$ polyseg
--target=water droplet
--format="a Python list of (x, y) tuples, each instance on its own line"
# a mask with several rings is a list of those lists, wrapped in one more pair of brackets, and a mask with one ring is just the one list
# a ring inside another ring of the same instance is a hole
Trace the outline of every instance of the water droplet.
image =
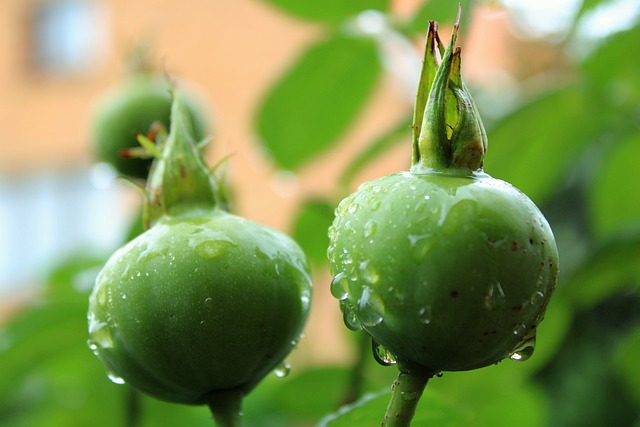
[(530, 298), (530, 302), (533, 306), (534, 305), (544, 300), (544, 293), (540, 291), (537, 291), (533, 293)]
[(426, 234), (418, 235), (411, 234), (408, 236), (411, 249), (411, 253), (414, 260), (418, 261), (422, 261), (430, 249), (432, 244), (429, 233)]
[(367, 287), (364, 287), (362, 295), (358, 302), (359, 309), (357, 315), (363, 326), (372, 327), (376, 326), (382, 322), (384, 310), (384, 303), (378, 294), (371, 292), (371, 288)]
[(274, 369), (274, 374), (279, 378), (283, 378), (289, 375), (290, 371), (290, 364), (286, 361), (281, 364), (281, 365)]
[(405, 400), (415, 400), (419, 393), (414, 391), (410, 392), (403, 391), (402, 393), (401, 391), (401, 397)]
[(110, 328), (109, 328), (107, 323), (101, 321), (97, 318), (93, 312), (90, 312), (88, 316), (88, 323), (89, 321), (88, 331), (93, 343), (102, 348), (111, 348), (113, 345), (113, 341)]
[(112, 371), (108, 371), (107, 374), (108, 378), (114, 383), (120, 385), (121, 385), (125, 384), (125, 380), (117, 375), (113, 372)]
[(208, 297), (204, 300), (204, 305), (207, 306), (211, 306), (213, 302), (212, 298)]
[(389, 366), (396, 365), (397, 361), (394, 355), (386, 348), (372, 339), (372, 351), (374, 358), (380, 365), (385, 366)]
[(535, 332), (528, 337), (519, 343), (512, 351), (509, 356), (511, 360), (518, 361), (525, 361), (529, 359), (533, 354), (535, 349), (536, 337)]
[(518, 324), (520, 325), (515, 326), (513, 330), (513, 334), (517, 336), (522, 336), (526, 333), (527, 329), (527, 326), (523, 324)]
[(341, 301), (348, 298), (348, 280), (344, 272), (339, 272), (341, 273), (336, 274), (331, 282), (330, 286), (330, 290), (333, 297)]
[(93, 353), (94, 355), (98, 356), (98, 351), (100, 347), (98, 345), (95, 341), (89, 340), (87, 342), (89, 348)]
[(123, 300), (127, 298), (125, 297), (127, 297), (125, 293), (124, 292), (120, 294), (121, 299), (123, 299)]
[(433, 314), (432, 313), (432, 309), (430, 305), (427, 305), (419, 310), (418, 315), (419, 321), (424, 324), (427, 325), (431, 323)]
[(414, 209), (416, 213), (423, 213), (426, 209), (428, 204), (427, 203), (425, 200), (422, 200), (415, 204)]
[(343, 313), (343, 322), (347, 328), (353, 331), (359, 331), (363, 329), (362, 325), (360, 321), (356, 315), (355, 311), (352, 305), (346, 302), (346, 300), (341, 302), (341, 305)]
[(371, 263), (369, 259), (360, 263), (359, 267), (362, 274), (362, 279), (371, 285), (375, 284), (379, 281), (380, 277), (379, 273)]
[(232, 246), (236, 246), (236, 243), (226, 240), (210, 240), (199, 243), (195, 246), (194, 250), (195, 254), (204, 259), (211, 259), (220, 255), (227, 249)]
[(102, 286), (97, 290), (96, 295), (96, 300), (97, 302), (100, 307), (104, 307), (107, 303), (108, 299), (108, 292), (106, 287)]
[(370, 219), (365, 223), (364, 228), (364, 238), (369, 238), (376, 234), (377, 228), (377, 223)]
[(491, 283), (488, 287), (484, 297), (484, 305), (486, 309), (491, 310), (495, 308), (502, 307), (506, 304), (506, 297), (503, 289), (500, 282)]
[(379, 199), (372, 197), (370, 200), (371, 205), (370, 206), (371, 211), (376, 211), (381, 206), (381, 202)]
[(358, 207), (359, 207), (357, 203), (352, 203), (348, 205), (347, 211), (348, 213), (353, 214), (357, 211)]

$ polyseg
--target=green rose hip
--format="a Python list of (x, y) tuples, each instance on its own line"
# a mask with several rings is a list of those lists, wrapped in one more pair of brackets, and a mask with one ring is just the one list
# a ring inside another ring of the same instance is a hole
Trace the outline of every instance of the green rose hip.
[(88, 319), (91, 348), (106, 366), (113, 380), (126, 383), (156, 398), (184, 404), (209, 404), (219, 425), (231, 426), (239, 425), (241, 399), (270, 372), (280, 367), (299, 339), (310, 309), (311, 285), (308, 265), (304, 253), (294, 241), (282, 233), (225, 211), (216, 205), (218, 189), (193, 140), (182, 99), (177, 93), (173, 102), (171, 130), (147, 182), (148, 229), (114, 253), (99, 274), (89, 301)]
[[(552, 230), (542, 213), (528, 197), (508, 183), (491, 177), (482, 170), (488, 140), (473, 101), (460, 76), (460, 48), (454, 49), (458, 28), (456, 23), (450, 43), (445, 51), (439, 40), (436, 23), (431, 22), (415, 109), (412, 166), (409, 171), (392, 174), (366, 183), (340, 203), (335, 212), (335, 220), (329, 230), (330, 243), (328, 254), (332, 275), (331, 293), (339, 300), (347, 326), (354, 330), (363, 329), (373, 338), (375, 358), (384, 365), (397, 363), (400, 375), (383, 425), (405, 426), (409, 424), (417, 402), (428, 379), (442, 371), (470, 370), (497, 363), (503, 359), (526, 360), (533, 353), (537, 326), (542, 321), (550, 298), (556, 287), (558, 271), (558, 254)], [(407, 402), (400, 394), (415, 396)], [(442, 58), (438, 64), (437, 48)]]

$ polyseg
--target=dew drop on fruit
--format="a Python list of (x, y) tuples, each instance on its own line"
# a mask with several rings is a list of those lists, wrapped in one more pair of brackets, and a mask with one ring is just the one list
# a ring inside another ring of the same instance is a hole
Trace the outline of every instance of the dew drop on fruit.
[(208, 240), (199, 243), (195, 246), (194, 250), (195, 254), (204, 259), (211, 259), (220, 255), (227, 249), (232, 246), (235, 246), (236, 244), (230, 241), (224, 240)]
[(372, 211), (376, 211), (381, 205), (381, 201), (377, 198), (375, 197), (371, 197), (370, 202), (370, 210)]
[(517, 336), (524, 336), (527, 330), (527, 326), (523, 324), (518, 324), (520, 325), (515, 326), (513, 330), (513, 334)]
[(432, 313), (432, 309), (430, 305), (427, 305), (419, 310), (418, 314), (418, 318), (421, 323), (427, 325), (431, 323), (433, 315)]
[(370, 327), (376, 326), (382, 322), (384, 310), (384, 304), (379, 295), (371, 292), (371, 288), (364, 286), (362, 295), (358, 302), (358, 311), (357, 316), (363, 326)]
[(121, 385), (125, 384), (125, 383), (124, 379), (120, 377), (113, 372), (112, 371), (108, 371), (107, 374), (108, 377), (110, 381), (111, 381), (115, 384)]
[(94, 355), (98, 356), (98, 351), (99, 347), (97, 343), (95, 341), (89, 340), (87, 342), (89, 348), (93, 353)]
[(533, 305), (535, 305), (544, 300), (544, 293), (540, 291), (537, 291), (533, 293), (530, 298), (530, 303)]
[(363, 328), (362, 324), (356, 315), (355, 311), (352, 305), (345, 300), (341, 302), (341, 305), (343, 313), (343, 322), (347, 328), (353, 331), (359, 331)]
[(502, 307), (506, 302), (506, 298), (505, 293), (500, 282), (498, 281), (490, 284), (489, 285), (486, 292), (484, 296), (484, 305), (487, 310), (492, 310), (496, 308)]
[(360, 263), (359, 265), (362, 279), (369, 284), (373, 285), (377, 283), (380, 278), (380, 274), (370, 261), (371, 260), (367, 260)]
[(414, 207), (414, 211), (417, 213), (424, 213), (426, 209), (428, 204), (427, 204), (426, 200), (422, 200), (418, 202), (417, 202)]
[(107, 304), (108, 300), (108, 292), (106, 287), (102, 285), (97, 291), (96, 296), (96, 300), (99, 306), (103, 307)]
[(370, 219), (365, 223), (364, 228), (364, 237), (367, 238), (374, 236), (377, 230), (377, 223), (371, 219)]
[(348, 280), (344, 272), (339, 272), (341, 273), (336, 274), (331, 282), (330, 286), (330, 290), (333, 297), (341, 301), (348, 298)]
[(516, 361), (525, 361), (529, 359), (533, 354), (535, 349), (536, 337), (535, 332), (526, 338), (517, 345), (512, 351), (509, 356), (510, 359)]
[(89, 324), (88, 331), (92, 339), (93, 343), (102, 348), (109, 348), (113, 347), (113, 341), (111, 331), (106, 322), (102, 322), (96, 318), (95, 314), (91, 312), (88, 317)]
[(283, 378), (289, 375), (290, 371), (290, 364), (286, 361), (281, 364), (281, 365), (274, 369), (274, 374), (279, 378)]
[(416, 261), (422, 261), (431, 248), (432, 243), (430, 239), (430, 234), (429, 233), (425, 234), (417, 235), (411, 234), (408, 236), (411, 250), (412, 258)]
[(206, 299), (205, 297), (204, 304), (206, 306), (211, 306), (213, 302), (212, 298), (208, 297)]
[(372, 353), (375, 359), (380, 365), (385, 366), (389, 366), (396, 365), (397, 361), (394, 355), (386, 348), (372, 339)]

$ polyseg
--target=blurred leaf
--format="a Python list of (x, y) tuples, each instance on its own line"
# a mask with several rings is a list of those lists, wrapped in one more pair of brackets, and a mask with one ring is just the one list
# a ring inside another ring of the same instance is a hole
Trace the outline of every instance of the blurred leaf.
[[(321, 420), (317, 427), (360, 427), (380, 425), (385, 413), (390, 397), (390, 391), (373, 394), (369, 394), (353, 404), (344, 406), (336, 413), (328, 416)], [(412, 422), (415, 426), (430, 425), (444, 427), (465, 426), (469, 425), (469, 415), (437, 394), (427, 389), (421, 399)]]
[(318, 21), (331, 24), (340, 24), (348, 18), (361, 12), (367, 10), (375, 10), (386, 11), (388, 8), (389, 0), (348, 0), (350, 1), (338, 0), (308, 1), (289, 0), (264, 0), (264, 1), (300, 18), (314, 21)]
[(640, 233), (640, 228), (634, 232), (626, 232), (613, 237), (603, 243), (592, 251), (584, 261), (582, 268), (569, 278), (564, 286), (569, 297), (580, 305), (586, 307), (592, 306), (615, 294), (636, 288), (640, 285)]
[(585, 78), (589, 83), (589, 89), (601, 97), (601, 101), (605, 105), (599, 105), (600, 114), (613, 115), (617, 127), (630, 125), (631, 121), (640, 119), (640, 81), (637, 77), (640, 73), (640, 62), (632, 50), (640, 38), (640, 26), (637, 25), (628, 30), (619, 32), (610, 36), (589, 56), (583, 61), (582, 68)]
[(638, 369), (638, 357), (640, 354), (640, 325), (637, 325), (635, 329), (629, 333), (616, 351), (614, 362), (614, 367), (620, 380), (621, 381), (631, 397), (635, 400), (636, 404), (640, 409), (640, 369)]
[(631, 425), (632, 421), (638, 416), (638, 409), (625, 393), (615, 374), (612, 362), (618, 342), (640, 321), (640, 300), (623, 295), (617, 295), (576, 315), (569, 333), (561, 350), (553, 361), (538, 377), (547, 392), (551, 410), (549, 427), (590, 427)]
[(49, 276), (48, 281), (47, 294), (60, 298), (71, 297), (81, 300), (85, 303), (94, 284), (96, 276), (106, 261), (106, 257), (96, 256), (88, 254), (78, 254), (61, 263), (53, 269)]
[[(277, 378), (271, 381), (271, 386), (268, 390), (268, 398), (273, 409), (289, 418), (287, 425), (299, 425), (305, 423), (314, 423), (324, 415), (336, 409), (340, 398), (345, 378), (348, 374), (347, 369), (343, 367), (321, 367), (307, 369), (298, 374), (283, 379)], [(316, 392), (322, 390), (321, 394)]]
[(340, 177), (339, 184), (340, 188), (345, 191), (358, 173), (373, 161), (378, 156), (386, 150), (398, 142), (405, 141), (408, 146), (408, 154), (411, 141), (411, 117), (403, 121), (397, 126), (393, 128), (370, 144), (362, 151), (355, 158), (345, 169)]
[[(482, 369), (467, 372), (445, 373), (444, 378), (433, 378), (428, 385), (418, 405), (412, 425), (419, 426), (439, 426), (512, 427), (517, 420), (517, 426), (528, 427), (538, 427), (546, 424), (547, 416), (543, 396), (538, 388), (529, 383), (523, 383), (520, 376), (508, 374), (496, 375), (497, 370)], [(379, 425), (385, 412), (390, 396), (390, 391), (366, 396), (355, 404), (343, 407), (338, 412), (323, 419), (318, 427), (363, 426)]]
[[(468, 28), (468, 24), (472, 11), (472, 6), (475, 0), (462, 0), (458, 2), (452, 2), (433, 0), (426, 0), (416, 11), (408, 22), (403, 26), (402, 31), (409, 34), (416, 33), (424, 33), (428, 28), (428, 21), (436, 21), (441, 24), (453, 23), (457, 15), (457, 3), (460, 3), (462, 7), (461, 24), (462, 29)], [(444, 41), (448, 40), (448, 36), (442, 35)]]
[(599, 116), (592, 110), (589, 100), (584, 98), (582, 90), (575, 86), (568, 86), (542, 96), (526, 104), (498, 122), (488, 133), (489, 146), (484, 169), (494, 177), (508, 181), (526, 194), (538, 204), (546, 200), (557, 188), (581, 150), (595, 139), (600, 134), (602, 123)]
[(380, 66), (374, 41), (370, 39), (336, 36), (312, 46), (272, 89), (264, 101), (258, 113), (256, 126), (263, 142), (278, 165), (286, 169), (293, 169), (322, 151), (332, 144), (350, 124), (362, 109), (373, 90), (380, 74)]
[(590, 215), (593, 228), (598, 236), (606, 236), (629, 228), (640, 227), (640, 193), (638, 189), (638, 176), (636, 168), (637, 161), (640, 157), (640, 131), (617, 143), (605, 157), (600, 168), (596, 173), (590, 192)]
[(594, 9), (601, 5), (614, 2), (612, 1), (614, 0), (582, 0), (582, 4), (579, 9), (576, 18), (580, 17), (586, 13), (590, 12)]
[(333, 221), (335, 207), (327, 201), (319, 199), (310, 199), (303, 202), (295, 218), (293, 228), (293, 237), (300, 245), (311, 262), (316, 265), (324, 265), (327, 261), (327, 248), (329, 244), (328, 229), (331, 225)]
[(49, 424), (71, 426), (96, 425), (91, 422), (96, 417), (105, 417), (103, 425), (117, 425), (122, 413), (113, 401), (118, 398), (118, 392), (106, 378), (104, 369), (91, 353), (86, 344), (86, 307), (76, 299), (59, 300), (26, 310), (8, 324), (2, 332), (3, 348), (0, 352), (0, 364), (3, 372), (0, 378), (0, 425), (22, 426), (43, 425)]

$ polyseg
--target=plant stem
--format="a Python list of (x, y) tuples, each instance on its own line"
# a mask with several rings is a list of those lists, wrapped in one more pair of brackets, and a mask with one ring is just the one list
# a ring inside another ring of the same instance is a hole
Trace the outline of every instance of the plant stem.
[(421, 373), (409, 373), (400, 371), (398, 377), (393, 384), (391, 398), (386, 411), (381, 427), (409, 427), (413, 418), (417, 405), (428, 382), (432, 375)]
[(216, 427), (242, 427), (242, 412), (241, 410), (243, 395), (242, 391), (238, 389), (232, 389), (211, 393), (207, 398), (207, 402), (213, 417)]
[(348, 386), (346, 391), (340, 403), (341, 406), (355, 402), (362, 394), (364, 378), (364, 372), (367, 360), (371, 355), (371, 336), (363, 331), (362, 330), (357, 338), (357, 358), (351, 369)]
[(125, 427), (134, 427), (138, 426), (140, 422), (141, 410), (141, 404), (140, 393), (135, 389), (131, 387), (127, 387), (130, 389), (127, 392), (125, 406), (126, 410), (125, 421)]

